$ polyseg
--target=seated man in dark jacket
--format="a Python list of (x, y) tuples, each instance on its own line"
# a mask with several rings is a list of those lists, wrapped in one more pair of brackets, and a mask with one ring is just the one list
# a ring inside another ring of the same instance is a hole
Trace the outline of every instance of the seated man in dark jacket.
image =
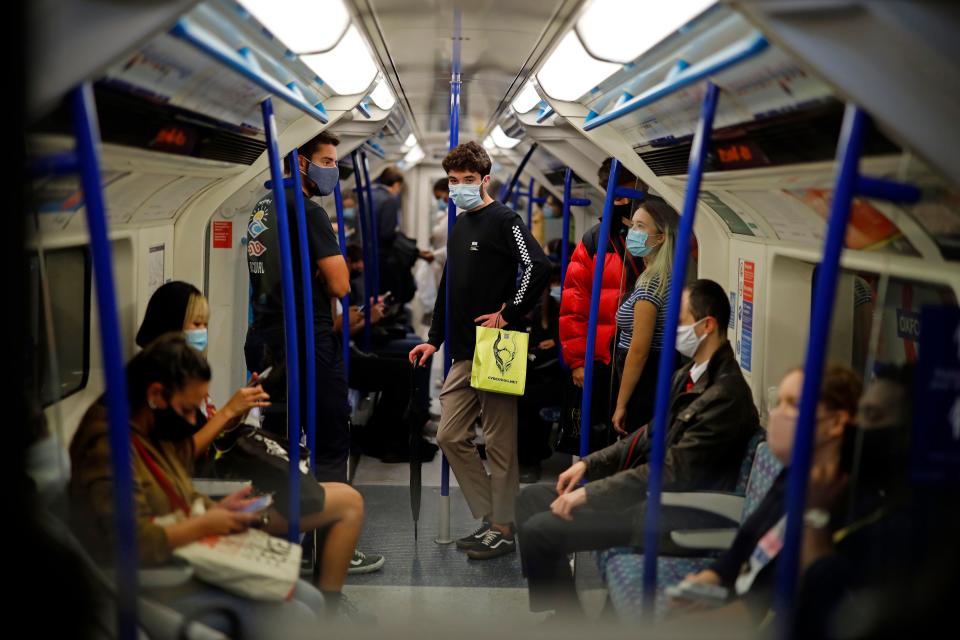
[[(643, 427), (624, 439), (581, 460), (562, 473), (555, 488), (545, 485), (528, 486), (518, 497), (517, 512), (523, 568), (529, 583), (531, 611), (575, 612), (580, 608), (566, 555), (572, 552), (642, 544), (643, 520), (652, 444), (647, 427)], [(733, 490), (748, 441), (760, 426), (750, 389), (743, 377), (725, 333), (731, 312), (724, 288), (711, 280), (698, 280), (685, 287), (676, 342), (677, 351), (693, 359), (675, 374), (672, 385), (663, 475), (665, 491)], [(578, 487), (584, 476), (588, 481), (584, 487)]]

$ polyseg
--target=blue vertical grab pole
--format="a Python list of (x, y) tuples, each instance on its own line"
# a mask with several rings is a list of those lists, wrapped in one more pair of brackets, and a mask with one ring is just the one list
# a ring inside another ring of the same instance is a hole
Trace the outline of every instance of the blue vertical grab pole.
[(316, 364), (315, 353), (313, 273), (316, 267), (312, 265), (307, 237), (307, 225), (299, 162), (298, 150), (294, 148), (289, 155), (289, 161), (296, 213), (297, 237), (299, 247), (302, 293), (305, 363), (305, 383), (302, 391), (306, 399), (306, 416), (305, 421), (307, 444), (310, 455), (310, 468), (312, 473), (316, 474)]
[(287, 402), (288, 438), (291, 450), (289, 457), (289, 484), (288, 539), (292, 544), (299, 541), (299, 464), (298, 447), (300, 440), (300, 383), (296, 307), (291, 245), (281, 160), (278, 147), (276, 127), (271, 97), (262, 102), (262, 110), (273, 193), (280, 253), (279, 260), (284, 313), (286, 362), (287, 372)]
[(93, 263), (106, 391), (110, 451), (113, 480), (113, 506), (115, 517), (118, 614), (118, 638), (132, 640), (137, 636), (137, 578), (138, 556), (134, 507), (130, 433), (126, 383), (115, 287), (100, 169), (99, 151), (100, 137), (95, 106), (91, 86), (85, 82), (70, 92), (72, 122), (76, 138), (76, 152), (82, 187)]
[(600, 297), (604, 267), (613, 210), (617, 180), (620, 164), (614, 157), (611, 164), (595, 257), (590, 305), (588, 319), (587, 339), (584, 366), (584, 379), (582, 393), (581, 412), (580, 457), (585, 458), (589, 452), (589, 437), (591, 426), (592, 397), (594, 362)]
[[(460, 9), (454, 9), (454, 31), (452, 43), (452, 62), (450, 88), (449, 149), (453, 150), (459, 143), (461, 75), (460, 63), (461, 49)], [(450, 350), (450, 287), (453, 256), (449, 249), (456, 217), (456, 206), (452, 198), (448, 200), (447, 241), (447, 257), (445, 265), (444, 354), (444, 377), (448, 376), (452, 363), (452, 358)], [(439, 530), (435, 543), (440, 544), (449, 544), (453, 542), (450, 532), (449, 462), (444, 454), (441, 463), (441, 497), (439, 513)]]
[(358, 208), (357, 215), (361, 229), (362, 252), (364, 263), (364, 296), (366, 300), (364, 304), (364, 350), (368, 352), (372, 349), (372, 330), (371, 307), (368, 303), (373, 286), (371, 269), (379, 268), (373, 262), (371, 245), (372, 239), (369, 219), (367, 215), (366, 200), (359, 161), (358, 154), (355, 150), (350, 154), (354, 169), (355, 187)]
[(659, 521), (664, 457), (666, 448), (667, 419), (670, 407), (670, 395), (676, 351), (672, 347), (675, 343), (688, 260), (701, 181), (720, 90), (712, 82), (708, 82), (702, 106), (700, 118), (689, 156), (688, 179), (675, 249), (663, 339), (664, 348), (661, 354), (658, 371), (652, 436), (653, 440), (649, 463), (648, 494), (644, 525), (644, 580), (643, 601), (644, 613), (652, 615), (656, 588)]
[(368, 158), (365, 151), (360, 151), (361, 164), (363, 169), (366, 198), (367, 199), (371, 233), (371, 256), (374, 262), (371, 280), (372, 284), (372, 292), (365, 292), (367, 300), (365, 302), (369, 308), (372, 298), (375, 302), (380, 294), (379, 249), (379, 225), (373, 199)]
[[(350, 291), (346, 295), (341, 298), (342, 326), (342, 345), (345, 379), (349, 382), (350, 346), (350, 334), (349, 330), (350, 324), (349, 316), (350, 300)], [(338, 227), (338, 238), (342, 254), (346, 262), (347, 258), (347, 248), (342, 195), (339, 180), (334, 188), (334, 197)]]
[(803, 513), (805, 508), (807, 482), (812, 456), (816, 413), (835, 299), (840, 256), (843, 246), (846, 228), (858, 178), (858, 168), (862, 134), (866, 117), (855, 105), (847, 105), (836, 156), (839, 171), (833, 196), (821, 263), (817, 271), (814, 293), (812, 318), (805, 357), (803, 381), (792, 458), (788, 473), (786, 500), (787, 524), (783, 547), (779, 555), (775, 600), (779, 629), (782, 637), (792, 637), (793, 599), (797, 584)]
[(565, 172), (563, 191), (562, 216), (562, 226), (561, 269), (561, 295), (563, 290), (567, 268), (569, 260), (569, 245), (571, 210), (571, 198), (572, 170), (568, 167)]
[(534, 180), (532, 177), (529, 182), (528, 196), (527, 203), (527, 225), (529, 230), (532, 230), (532, 218), (533, 214), (534, 194)]

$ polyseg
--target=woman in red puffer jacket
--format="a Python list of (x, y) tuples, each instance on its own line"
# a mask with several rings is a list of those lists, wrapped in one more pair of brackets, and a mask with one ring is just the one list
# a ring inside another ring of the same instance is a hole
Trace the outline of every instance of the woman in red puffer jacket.
[[(624, 289), (629, 292), (642, 270), (642, 263), (625, 251), (625, 234), (630, 224), (634, 203), (628, 198), (614, 199), (614, 218), (611, 222), (601, 288), (595, 355), (593, 400), (591, 413), (604, 422), (608, 422), (612, 412), (610, 405), (611, 393), (610, 384), (613, 340), (616, 333), (616, 315)], [(588, 323), (595, 260), (601, 224), (597, 224), (586, 232), (574, 252), (567, 269), (561, 304), (559, 331), (563, 358), (571, 371), (573, 384), (582, 388), (583, 382)], [(621, 166), (617, 184), (647, 192), (647, 186)], [(609, 179), (610, 161), (609, 157), (601, 166), (598, 176), (603, 186)]]
[[(596, 225), (588, 231), (576, 248), (567, 269), (560, 311), (560, 336), (564, 361), (570, 367), (575, 385), (582, 388), (593, 274), (600, 226)], [(630, 282), (630, 290), (638, 275), (631, 255), (627, 259), (626, 268), (630, 275), (624, 278), (624, 244), (622, 224), (619, 219), (614, 221), (618, 229), (610, 234), (601, 284), (600, 302), (595, 351), (595, 361), (608, 365), (611, 361), (611, 346), (616, 330), (616, 311), (620, 304), (622, 282)]]

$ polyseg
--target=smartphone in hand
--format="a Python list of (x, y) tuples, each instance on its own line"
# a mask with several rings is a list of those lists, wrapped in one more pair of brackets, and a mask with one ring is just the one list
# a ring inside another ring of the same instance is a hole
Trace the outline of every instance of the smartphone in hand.
[(241, 511), (248, 513), (253, 513), (261, 511), (271, 506), (273, 502), (273, 498), (271, 494), (266, 494), (261, 496), (245, 507)]
[(273, 370), (273, 366), (268, 366), (263, 372), (259, 373), (255, 381), (252, 381), (249, 386), (255, 386), (262, 385), (263, 381), (267, 379)]

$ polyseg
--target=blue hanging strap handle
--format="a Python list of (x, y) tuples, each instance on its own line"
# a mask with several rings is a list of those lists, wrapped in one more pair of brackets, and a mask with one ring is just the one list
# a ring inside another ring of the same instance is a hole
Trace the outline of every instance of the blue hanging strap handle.
[(302, 288), (302, 308), (303, 314), (305, 365), (305, 383), (302, 391), (306, 399), (306, 417), (305, 421), (307, 444), (310, 454), (310, 466), (312, 473), (316, 473), (316, 371), (314, 317), (314, 305), (313, 274), (316, 266), (312, 264), (307, 236), (307, 225), (301, 175), (299, 169), (299, 157), (297, 149), (293, 149), (289, 156), (296, 214), (298, 243), (299, 247)]
[[(571, 206), (589, 206), (591, 202), (587, 199), (571, 198), (572, 177), (573, 173), (571, 169), (567, 167), (564, 178), (562, 212), (562, 241), (560, 265), (561, 269), (561, 300), (565, 282), (567, 269), (570, 258), (569, 252), (571, 211)], [(558, 357), (561, 367), (567, 371), (568, 367), (563, 358), (562, 348), (558, 348)]]
[[(341, 298), (342, 320), (342, 344), (345, 379), (349, 382), (350, 348), (350, 334), (349, 330), (350, 326), (349, 314), (350, 302), (350, 291), (346, 295)], [(342, 195), (339, 180), (334, 188), (334, 197), (338, 227), (338, 238), (342, 254), (346, 262), (347, 258), (347, 248)]]
[(666, 446), (667, 420), (670, 408), (670, 395), (676, 352), (674, 348), (681, 307), (682, 293), (685, 280), (701, 181), (720, 90), (712, 83), (708, 83), (697, 128), (690, 153), (687, 185), (675, 250), (663, 339), (664, 348), (661, 354), (658, 369), (654, 418), (652, 422), (652, 448), (648, 463), (648, 493), (644, 525), (644, 552), (643, 601), (644, 613), (652, 616), (657, 582), (657, 560), (663, 468)]
[(288, 539), (292, 544), (299, 541), (299, 512), (300, 508), (299, 489), (299, 451), (301, 424), (300, 407), (300, 381), (295, 290), (293, 274), (292, 253), (282, 166), (278, 145), (276, 126), (271, 98), (267, 98), (261, 105), (265, 129), (270, 172), (273, 188), (280, 256), (280, 269), (284, 314), (287, 379), (287, 407), (289, 452), (289, 510), (287, 517), (289, 524)]
[(795, 634), (793, 602), (799, 578), (799, 560), (808, 477), (812, 460), (817, 410), (835, 301), (841, 254), (853, 199), (857, 194), (907, 203), (918, 202), (921, 194), (916, 187), (885, 180), (861, 176), (859, 170), (863, 132), (869, 124), (869, 118), (853, 104), (847, 104), (837, 150), (836, 163), (838, 170), (821, 261), (817, 271), (814, 289), (813, 308), (817, 311), (812, 316), (804, 365), (804, 374), (792, 458), (788, 473), (786, 500), (787, 523), (783, 547), (779, 555), (775, 599), (779, 636), (791, 639)]
[(620, 165), (618, 159), (612, 159), (595, 257), (588, 323), (581, 408), (580, 457), (585, 458), (589, 452), (589, 437), (591, 428), (592, 396), (594, 363), (601, 288), (607, 247), (613, 213), (613, 204)]
[(100, 138), (95, 105), (91, 85), (85, 82), (70, 92), (72, 124), (76, 138), (76, 166), (80, 173), (93, 264), (106, 392), (111, 463), (113, 478), (113, 506), (115, 517), (118, 614), (118, 637), (127, 640), (137, 638), (138, 549), (134, 505), (128, 399), (115, 285), (113, 276), (111, 247), (108, 235), (106, 210), (102, 187), (99, 153)]
[(374, 263), (371, 245), (372, 241), (372, 234), (370, 220), (367, 213), (368, 207), (372, 209), (372, 203), (366, 202), (365, 192), (358, 153), (355, 151), (350, 154), (354, 169), (355, 189), (358, 210), (357, 215), (361, 229), (362, 254), (364, 261), (364, 293), (365, 301), (363, 301), (364, 325), (364, 350), (368, 352), (372, 349), (372, 329), (371, 306), (369, 302), (373, 284), (372, 269), (378, 268)]

